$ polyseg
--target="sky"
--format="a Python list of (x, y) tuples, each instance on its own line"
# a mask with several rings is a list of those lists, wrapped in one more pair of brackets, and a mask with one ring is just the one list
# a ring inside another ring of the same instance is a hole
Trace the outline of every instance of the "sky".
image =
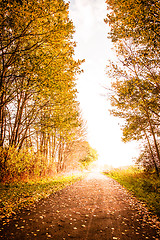
[(79, 93), (78, 97), (84, 118), (87, 122), (88, 131), (87, 137), (91, 146), (97, 150), (99, 157), (99, 164), (106, 164), (115, 167), (124, 166), (132, 164), (132, 160), (139, 156), (138, 144), (134, 142), (128, 143), (124, 143), (121, 141), (122, 133), (120, 126), (121, 120), (110, 115), (109, 110), (111, 108), (109, 100), (107, 100), (105, 87), (109, 87), (112, 81), (107, 77), (106, 70), (107, 60), (111, 59), (111, 60), (115, 59), (115, 54), (111, 47), (113, 47), (111, 41), (106, 37), (110, 29), (108, 25), (103, 22), (107, 12), (105, 0), (70, 0), (70, 19), (72, 19), (76, 31), (74, 35), (74, 39), (77, 44), (75, 51), (75, 55), (76, 59), (85, 59), (85, 63), (81, 66), (85, 72), (78, 76), (77, 88)]

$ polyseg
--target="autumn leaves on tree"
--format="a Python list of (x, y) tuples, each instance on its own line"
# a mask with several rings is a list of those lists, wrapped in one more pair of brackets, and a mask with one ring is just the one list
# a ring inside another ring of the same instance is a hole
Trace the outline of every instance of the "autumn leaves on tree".
[(160, 2), (156, 0), (152, 0), (148, 1), (144, 0), (107, 0), (108, 12), (105, 22), (110, 25), (111, 29), (109, 36), (114, 43), (117, 55), (117, 60), (108, 64), (107, 74), (114, 79), (112, 86), (113, 93), (111, 97), (111, 101), (113, 108), (110, 112), (114, 115), (122, 118), (126, 121), (123, 127), (123, 141), (138, 140), (142, 139), (143, 141), (144, 150), (139, 160), (146, 168), (155, 167), (158, 176), (159, 174), (158, 169), (160, 166), (159, 135), (160, 117), (160, 70), (160, 19), (159, 21), (160, 14)]
[[(41, 0), (37, 1), (29, 0), (7, 0), (0, 2), (0, 56), (1, 60), (0, 67), (0, 165), (1, 179), (30, 174), (37, 174), (41, 175), (53, 170), (60, 171), (64, 169), (69, 165), (75, 165), (93, 155), (87, 152), (93, 152), (85, 141), (85, 126), (80, 114), (79, 105), (77, 100), (76, 77), (81, 71), (80, 66), (83, 61), (74, 59), (75, 42), (73, 40), (74, 27), (72, 22), (69, 18), (69, 5), (62, 0)], [(125, 120), (123, 128), (123, 141), (138, 140), (143, 140), (144, 150), (139, 160), (146, 167), (155, 167), (158, 176), (160, 163), (159, 141), (160, 109), (160, 36), (160, 25), (159, 16), (160, 2), (156, 0), (107, 0), (108, 13), (105, 22), (110, 25), (111, 30), (109, 36), (114, 43), (118, 59), (108, 64), (107, 74), (113, 77), (111, 102), (113, 107), (111, 113), (116, 116), (121, 117)], [(86, 157), (83, 153), (86, 148)]]
[(0, 26), (1, 30), (0, 41), (0, 55), (1, 59), (0, 72), (0, 136), (1, 156), (0, 163), (1, 179), (7, 174), (9, 178), (25, 172), (26, 174), (35, 173), (41, 174), (48, 170), (49, 172), (55, 164), (58, 171), (63, 170), (65, 166), (66, 149), (75, 141), (83, 140), (85, 132), (84, 128), (84, 124), (80, 116), (79, 104), (76, 98), (76, 75), (81, 72), (80, 66), (83, 61), (73, 59), (75, 44), (73, 40), (74, 27), (72, 22), (69, 18), (68, 5), (62, 0), (49, 1), (51, 0), (40, 1), (26, 0), (23, 1), (13, 0), (0, 1)]

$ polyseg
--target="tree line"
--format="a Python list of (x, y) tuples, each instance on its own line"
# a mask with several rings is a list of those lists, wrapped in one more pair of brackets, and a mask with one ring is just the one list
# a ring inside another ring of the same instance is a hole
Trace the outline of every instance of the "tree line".
[(0, 2), (0, 56), (1, 60), (0, 67), (0, 165), (1, 179), (24, 175), (35, 174), (41, 175), (48, 171), (61, 171), (67, 167), (67, 160), (73, 153), (73, 144), (77, 149), (77, 155), (75, 159), (81, 158), (79, 151), (86, 145), (85, 140), (85, 124), (81, 116), (79, 104), (77, 100), (77, 92), (76, 85), (77, 75), (82, 71), (80, 66), (84, 60), (74, 60), (74, 50), (77, 44), (73, 41), (74, 27), (73, 23), (69, 18), (69, 5), (62, 0), (57, 0), (53, 1), (47, 0), (6, 0)]
[(160, 145), (159, 138), (160, 132), (159, 128), (160, 124), (160, 17), (160, 2), (156, 0), (107, 0), (107, 16), (105, 20), (106, 24), (109, 24), (111, 31), (110, 29), (109, 37), (113, 42), (117, 57), (117, 60), (109, 62), (107, 68), (107, 75), (113, 79), (112, 84), (112, 88), (110, 92), (110, 98), (112, 107), (111, 114), (124, 119), (124, 125), (122, 126), (123, 134), (122, 138), (124, 142), (135, 140), (141, 140), (142, 149), (142, 153), (137, 161), (146, 169), (155, 169), (158, 176), (159, 175), (160, 161)]

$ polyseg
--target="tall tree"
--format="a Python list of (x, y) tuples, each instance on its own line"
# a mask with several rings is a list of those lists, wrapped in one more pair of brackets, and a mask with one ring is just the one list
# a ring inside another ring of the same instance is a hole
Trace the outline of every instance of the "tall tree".
[[(80, 66), (82, 61), (74, 59), (74, 50), (76, 45), (73, 39), (74, 27), (72, 22), (69, 18), (69, 5), (62, 0), (51, 1), (49, 0), (32, 1), (34, 0), (14, 1), (9, 0), (0, 2), (0, 27), (1, 31), (0, 36), (0, 59), (1, 57), (0, 69), (0, 147), (13, 146), (19, 151), (23, 148), (31, 146), (38, 152), (44, 155), (48, 164), (54, 161), (64, 160), (64, 152), (67, 142), (74, 139), (73, 129), (80, 127), (79, 118), (79, 114), (77, 98), (76, 82), (77, 74), (81, 73)], [(57, 154), (59, 151), (59, 159), (57, 160)]]
[[(108, 74), (117, 81), (112, 84), (112, 93), (111, 101), (114, 108), (111, 112), (116, 116), (121, 117), (125, 119), (125, 123), (123, 127), (123, 141), (136, 140), (144, 138), (146, 139), (152, 160), (154, 160), (155, 156), (160, 164), (160, 153), (158, 144), (160, 113), (159, 96), (160, 91), (159, 78), (159, 69), (160, 65), (159, 56), (160, 51), (159, 49), (160, 45), (159, 26), (160, 28), (159, 15), (159, 1), (155, 0), (151, 1), (135, 0), (123, 1), (107, 0), (108, 8), (108, 13), (105, 22), (110, 24), (111, 29), (109, 36), (115, 44), (115, 47), (117, 56), (117, 62), (111, 62), (108, 66)], [(153, 150), (157, 154), (153, 155)], [(157, 171), (156, 164), (155, 164), (156, 172)]]
[(0, 108), (1, 136), (0, 140), (2, 147), (7, 138), (6, 130), (9, 132), (9, 143), (15, 145), (19, 144), (19, 138), (24, 139), (27, 135), (27, 130), (41, 111), (40, 110), (48, 104), (52, 94), (52, 99), (56, 95), (62, 96), (61, 87), (65, 83), (72, 89), (75, 85), (75, 75), (79, 70), (80, 61), (75, 61), (73, 58), (75, 44), (72, 40), (72, 36), (74, 29), (72, 22), (68, 19), (68, 4), (65, 4), (63, 0), (57, 1), (31, 1), (16, 2), (18, 1), (2, 1), (0, 6), (1, 8), (1, 69), (1, 97), (0, 95), (1, 103)]

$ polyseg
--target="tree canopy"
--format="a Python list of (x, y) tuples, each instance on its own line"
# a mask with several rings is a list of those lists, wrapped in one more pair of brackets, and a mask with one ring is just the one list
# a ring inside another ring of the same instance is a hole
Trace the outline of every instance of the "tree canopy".
[(160, 78), (160, 34), (159, 36), (160, 28), (159, 13), (160, 5), (159, 1), (155, 0), (148, 1), (142, 0), (106, 0), (108, 12), (105, 21), (110, 26), (111, 30), (108, 37), (113, 41), (118, 59), (114, 62), (110, 62), (107, 67), (107, 74), (113, 79), (112, 86), (111, 103), (113, 108), (110, 112), (115, 116), (123, 118), (125, 121), (123, 128), (123, 141), (137, 140), (144, 139), (150, 153), (150, 160), (156, 168), (157, 173), (158, 175), (158, 168), (160, 165), (159, 138), (160, 114), (160, 84), (159, 86)]
[[(73, 41), (74, 27), (73, 23), (69, 18), (69, 4), (62, 0), (57, 0), (53, 1), (47, 0), (35, 0), (0, 1), (0, 57), (1, 59), (0, 68), (0, 138), (1, 154), (3, 155), (6, 149), (15, 149), (19, 152), (32, 148), (35, 153), (43, 155), (45, 164), (50, 164), (55, 163), (58, 171), (64, 167), (64, 155), (67, 144), (75, 140), (75, 129), (82, 127), (80, 116), (81, 114), (79, 104), (77, 100), (77, 91), (76, 86), (77, 74), (81, 73), (80, 65), (85, 60), (74, 60), (74, 50), (77, 44)], [(10, 153), (7, 158), (10, 159)]]

